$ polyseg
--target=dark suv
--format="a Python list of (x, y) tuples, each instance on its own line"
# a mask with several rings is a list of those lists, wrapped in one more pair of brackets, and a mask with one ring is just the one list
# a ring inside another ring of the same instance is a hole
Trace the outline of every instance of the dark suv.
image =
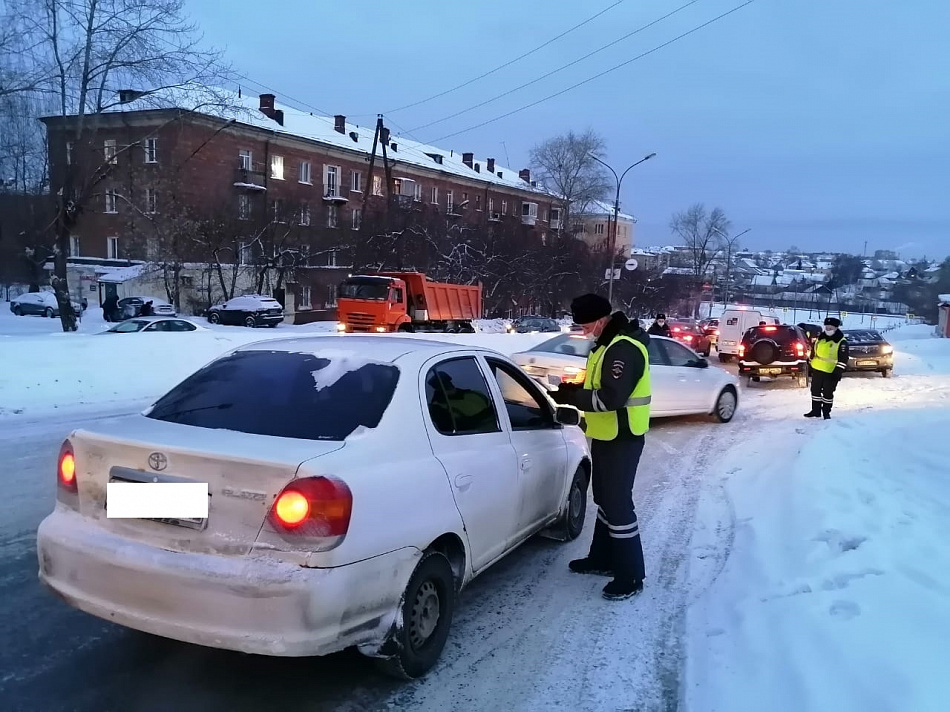
[(810, 353), (809, 339), (802, 329), (793, 325), (767, 325), (749, 328), (743, 336), (739, 346), (739, 376), (748, 378), (748, 382), (759, 381), (762, 376), (774, 378), (782, 376), (790, 376), (797, 379), (799, 387), (808, 387), (808, 361)]

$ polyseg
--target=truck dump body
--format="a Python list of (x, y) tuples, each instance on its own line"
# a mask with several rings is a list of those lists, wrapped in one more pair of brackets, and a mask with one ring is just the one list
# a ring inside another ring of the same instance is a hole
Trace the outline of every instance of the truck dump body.
[(422, 273), (407, 273), (400, 275), (395, 274), (385, 275), (402, 278), (406, 283), (409, 295), (415, 300), (419, 294), (423, 297), (423, 307), (416, 303), (416, 308), (427, 311), (428, 321), (471, 320), (481, 319), (482, 289), (480, 285), (459, 285), (428, 281)]

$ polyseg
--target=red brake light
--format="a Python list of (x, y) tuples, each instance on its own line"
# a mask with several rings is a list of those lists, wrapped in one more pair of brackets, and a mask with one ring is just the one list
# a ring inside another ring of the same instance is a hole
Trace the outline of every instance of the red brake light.
[(283, 489), (276, 499), (270, 513), (271, 522), (280, 531), (314, 537), (335, 537), (345, 535), (348, 529), (352, 512), (352, 493), (345, 483), (324, 477), (312, 477), (293, 481)]
[(67, 439), (62, 445), (58, 461), (57, 476), (57, 481), (59, 486), (69, 491), (74, 492), (78, 491), (76, 476), (76, 467), (74, 453), (70, 442)]
[(678, 332), (682, 330), (678, 327), (673, 327), (672, 331), (674, 332)]
[(745, 351), (745, 346), (741, 344), (739, 346), (739, 356), (743, 358)]
[(772, 332), (777, 331), (777, 327), (773, 326), (767, 326), (763, 327), (764, 332), (765, 331)]
[(687, 341), (691, 341), (693, 340), (693, 336), (689, 335), (687, 335), (683, 338)]

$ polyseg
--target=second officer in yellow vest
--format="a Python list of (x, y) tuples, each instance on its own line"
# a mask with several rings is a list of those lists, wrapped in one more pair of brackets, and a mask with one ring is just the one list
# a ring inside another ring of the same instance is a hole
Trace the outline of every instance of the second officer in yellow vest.
[(629, 321), (622, 312), (611, 313), (609, 300), (595, 294), (586, 294), (572, 301), (573, 321), (583, 327), (585, 335), (596, 340), (588, 358), (586, 376), (583, 386), (564, 384), (552, 395), (556, 402), (574, 406), (584, 412), (587, 437), (591, 439), (593, 497), (598, 509), (592, 543), (588, 557), (570, 562), (572, 572), (609, 576), (613, 578), (603, 589), (604, 598), (621, 601), (642, 591), (645, 574), (643, 552), (632, 492), (638, 465), (644, 446), (644, 437), (649, 428), (651, 390), (648, 351), (649, 335), (641, 329), (638, 321)]
[(830, 419), (835, 390), (848, 365), (849, 357), (848, 343), (840, 329), (841, 321), (833, 317), (827, 317), (824, 322), (824, 331), (813, 344), (810, 362), (812, 408), (804, 417)]

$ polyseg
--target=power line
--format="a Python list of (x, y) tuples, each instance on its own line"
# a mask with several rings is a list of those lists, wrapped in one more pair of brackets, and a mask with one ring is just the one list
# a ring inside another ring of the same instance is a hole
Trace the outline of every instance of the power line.
[(510, 90), (455, 113), (414, 128), (413, 131), (424, 129), (444, 122), (479, 108), (528, 87), (581, 62), (655, 25), (694, 4), (700, 0), (689, 0), (689, 1), (665, 15), (607, 44), (603, 45), (591, 52), (577, 59)]
[(484, 73), (463, 83), (419, 101), (383, 113), (390, 114), (423, 104), (451, 93), (470, 85), (503, 69), (533, 54), (601, 16), (624, 2), (624, 0), (620, 0), (542, 44), (519, 56)]
[(626, 61), (579, 82), (564, 89), (501, 115), (459, 131), (438, 138), (432, 143), (437, 143), (447, 139), (482, 127), (526, 110), (551, 99), (555, 98), (639, 60), (722, 19), (755, 2), (755, 0), (747, 0), (747, 1), (716, 17), (674, 38)]

